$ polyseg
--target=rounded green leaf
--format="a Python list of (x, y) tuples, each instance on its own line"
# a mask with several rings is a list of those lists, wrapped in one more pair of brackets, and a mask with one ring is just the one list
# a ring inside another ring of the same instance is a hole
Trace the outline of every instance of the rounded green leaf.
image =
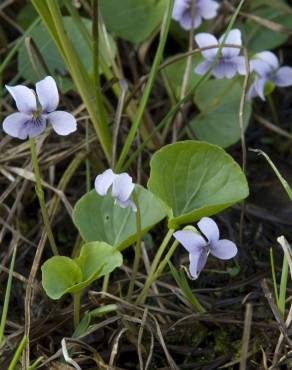
[[(227, 147), (237, 142), (240, 138), (239, 113), (240, 105), (240, 101), (242, 93), (242, 86), (234, 80), (209, 80), (196, 91), (195, 100), (200, 112), (190, 124), (191, 128), (195, 133), (199, 140), (207, 141), (214, 144), (219, 145), (223, 147)], [(244, 127), (247, 128), (251, 113), (251, 102), (247, 101), (246, 100), (244, 112)]]
[(46, 261), (42, 267), (42, 284), (48, 296), (53, 299), (58, 299), (67, 293), (74, 293), (79, 291), (86, 287), (95, 280), (111, 272), (117, 267), (121, 266), (123, 261), (122, 254), (113, 247), (112, 246), (102, 242), (93, 242), (82, 245), (80, 256), (74, 260), (68, 257), (62, 256), (55, 256)]
[(100, 9), (107, 28), (119, 37), (135, 43), (139, 43), (149, 37), (152, 32), (160, 25), (165, 12), (166, 7), (168, 0), (102, 0), (100, 2)]
[(112, 246), (106, 243), (102, 242), (93, 242), (84, 244), (81, 249), (80, 256), (77, 258), (75, 260), (81, 270), (83, 275), (83, 279), (82, 284), (87, 286), (93, 281), (113, 271), (117, 267), (121, 266), (123, 262), (122, 254), (118, 251)]
[[(136, 216), (130, 207), (126, 208), (122, 208), (115, 204), (113, 199), (110, 194), (104, 197), (97, 194), (94, 189), (81, 198), (76, 204), (73, 211), (73, 220), (79, 231), (83, 239), (88, 242), (93, 241), (103, 241), (121, 250), (132, 244), (135, 240), (136, 236)], [(166, 217), (166, 207), (160, 200), (149, 191), (138, 185), (134, 188), (137, 192), (141, 211), (142, 233), (143, 235), (156, 224)]]
[(169, 215), (169, 227), (176, 228), (181, 224), (194, 222), (204, 216), (208, 216), (216, 213), (247, 197), (249, 192), (246, 179), (240, 167), (222, 148), (208, 143), (195, 141), (185, 141), (165, 146), (153, 155), (150, 163), (151, 169), (148, 184), (148, 188), (165, 202), (172, 210), (172, 214)]
[(57, 299), (61, 298), (65, 294), (71, 292), (71, 288), (82, 281), (82, 273), (80, 268), (76, 262), (69, 257), (61, 256), (54, 256), (48, 260), (43, 264), (41, 268), (42, 272), (42, 284), (45, 291), (48, 296), (52, 299)]

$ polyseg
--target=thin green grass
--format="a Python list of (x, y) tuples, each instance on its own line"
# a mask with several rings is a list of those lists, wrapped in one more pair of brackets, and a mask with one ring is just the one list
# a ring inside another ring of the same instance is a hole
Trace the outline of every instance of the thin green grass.
[(8, 278), (3, 307), (1, 318), (0, 331), (0, 346), (1, 348), (4, 337), (4, 334), (6, 323), (9, 305), (10, 298), (11, 292), (13, 275), (17, 250), (17, 244), (15, 244), (10, 265)]

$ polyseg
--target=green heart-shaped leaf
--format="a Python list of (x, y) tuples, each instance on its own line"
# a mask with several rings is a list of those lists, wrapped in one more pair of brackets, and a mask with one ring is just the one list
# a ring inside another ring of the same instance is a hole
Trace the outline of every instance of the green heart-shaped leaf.
[(160, 25), (166, 9), (167, 1), (165, 0), (100, 0), (100, 9), (107, 28), (119, 37), (123, 38), (134, 43), (138, 43), (144, 40)]
[[(239, 112), (240, 108), (240, 101), (242, 93), (242, 87), (234, 80), (210, 80), (198, 89), (195, 95), (195, 101), (201, 113), (197, 115), (190, 125), (192, 129), (195, 133), (199, 140), (203, 140), (223, 147), (227, 147), (237, 142), (240, 138)], [(251, 103), (247, 101), (245, 104), (244, 113), (244, 127), (247, 128), (251, 113)]]
[(74, 293), (79, 291), (86, 287), (95, 280), (111, 272), (117, 267), (121, 266), (123, 261), (122, 254), (113, 247), (112, 246), (102, 242), (93, 242), (82, 245), (80, 256), (74, 260), (68, 257), (62, 256), (55, 256), (46, 261), (42, 267), (42, 284), (48, 296), (53, 299), (58, 299), (67, 293)]
[(45, 262), (42, 266), (42, 283), (43, 287), (47, 294), (51, 299), (58, 299), (68, 292), (69, 294), (74, 286), (82, 281), (82, 273), (80, 268), (76, 262), (69, 257), (61, 256), (54, 256)]
[(169, 227), (176, 228), (181, 224), (194, 222), (204, 216), (208, 216), (216, 213), (247, 197), (249, 192), (246, 179), (240, 167), (222, 148), (208, 143), (195, 141), (185, 141), (165, 146), (153, 155), (150, 163), (151, 169), (148, 184), (148, 188), (168, 205), (172, 211), (169, 215)]
[(83, 284), (88, 285), (93, 281), (100, 277), (110, 273), (117, 267), (121, 266), (123, 261), (122, 254), (118, 251), (112, 246), (104, 242), (90, 242), (82, 246), (81, 251), (79, 257), (75, 259), (82, 272), (83, 276)]
[[(115, 204), (111, 194), (103, 197), (97, 194), (94, 189), (81, 198), (76, 204), (73, 211), (73, 221), (79, 230), (82, 237), (85, 241), (103, 241), (108, 243), (121, 250), (129, 246), (135, 241), (136, 235), (136, 216), (130, 207), (126, 208), (122, 208)], [(150, 229), (156, 224), (166, 217), (166, 207), (161, 201), (149, 191), (136, 184), (135, 188), (139, 201), (141, 212), (142, 235)]]

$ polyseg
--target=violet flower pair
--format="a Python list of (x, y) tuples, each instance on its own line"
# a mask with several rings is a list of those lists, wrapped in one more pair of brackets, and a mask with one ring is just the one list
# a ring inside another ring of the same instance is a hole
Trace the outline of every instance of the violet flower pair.
[(76, 120), (73, 115), (64, 111), (57, 111), (56, 109), (59, 103), (59, 96), (55, 80), (50, 76), (47, 77), (36, 83), (36, 93), (31, 89), (23, 85), (9, 86), (5, 86), (15, 101), (18, 111), (7, 116), (3, 122), (3, 130), (10, 136), (21, 139), (33, 138), (41, 134), (45, 130), (47, 121), (51, 123), (55, 132), (60, 135), (67, 135), (77, 130)]

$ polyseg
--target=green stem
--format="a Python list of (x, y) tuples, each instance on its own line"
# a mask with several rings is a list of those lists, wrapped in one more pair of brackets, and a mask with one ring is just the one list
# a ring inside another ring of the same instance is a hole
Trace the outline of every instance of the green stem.
[(286, 294), (288, 278), (289, 268), (288, 261), (285, 255), (284, 254), (283, 261), (282, 270), (280, 286), (279, 293), (279, 304), (278, 306), (279, 310), (283, 317), (284, 317), (285, 312), (285, 308)]
[(268, 102), (272, 115), (274, 121), (276, 125), (280, 126), (279, 118), (278, 117), (278, 113), (275, 105), (271, 94), (270, 93), (267, 97)]
[(120, 171), (123, 165), (125, 159), (129, 151), (131, 145), (135, 137), (137, 131), (141, 122), (154, 82), (155, 78), (157, 74), (162, 57), (167, 38), (170, 25), (173, 6), (173, 0), (169, 0), (169, 3), (167, 11), (163, 21), (160, 37), (159, 44), (155, 56), (147, 83), (138, 108), (134, 119), (118, 160), (115, 169), (118, 173)]
[(17, 365), (19, 359), (26, 343), (27, 341), (27, 337), (24, 335), (16, 351), (8, 368), (8, 370), (14, 370)]
[(5, 327), (7, 316), (10, 298), (11, 289), (12, 285), (12, 281), (14, 268), (16, 255), (17, 247), (17, 243), (14, 248), (10, 265), (8, 278), (3, 307), (1, 319), (0, 332), (0, 346), (2, 345), (2, 341), (3, 341)]
[(160, 263), (155, 273), (152, 277), (152, 281), (151, 283), (158, 278), (163, 271), (166, 265), (172, 256), (177, 247), (179, 243), (176, 239), (171, 246), (169, 250), (164, 258)]
[(137, 238), (137, 241), (135, 247), (135, 255), (133, 265), (131, 278), (128, 291), (128, 299), (131, 300), (137, 275), (141, 256), (141, 237), (142, 233), (141, 228), (142, 230), (141, 223), (141, 214), (138, 197), (138, 196), (135, 190), (133, 193), (133, 200), (137, 208), (136, 217)]
[(157, 252), (151, 265), (149, 273), (144, 286), (142, 290), (137, 299), (137, 303), (142, 303), (145, 301), (148, 291), (154, 280), (152, 278), (155, 273), (155, 272), (160, 261), (161, 257), (169, 242), (171, 238), (174, 231), (174, 229), (169, 229), (160, 246)]
[(86, 150), (87, 154), (86, 159), (86, 191), (89, 192), (91, 188), (91, 176), (90, 161), (88, 157), (90, 152), (89, 135), (89, 129), (88, 120), (86, 120), (85, 130), (86, 132)]
[(137, 303), (142, 304), (144, 303), (147, 297), (148, 291), (153, 283), (160, 275), (163, 271), (166, 265), (170, 259), (173, 254), (179, 243), (177, 240), (175, 240), (164, 258), (160, 263), (157, 269), (154, 273), (150, 274), (149, 274), (143, 289), (137, 300)]
[(35, 189), (36, 193), (38, 197), (42, 215), (47, 234), (51, 247), (52, 251), (54, 255), (59, 255), (58, 251), (54, 238), (51, 228), (48, 214), (45, 202), (44, 193), (42, 186), (41, 181), (40, 171), (38, 163), (36, 150), (36, 146), (34, 138), (30, 138), (29, 141), (32, 161), (36, 184)]
[(279, 298), (277, 284), (275, 269), (273, 253), (273, 249), (271, 247), (270, 249), (270, 260), (272, 276), (273, 284), (274, 288), (274, 292), (277, 305), (279, 308)]
[(81, 291), (80, 291), (73, 294), (73, 307), (74, 313), (73, 311), (74, 325), (75, 330), (80, 321), (80, 307), (81, 295)]
[(110, 274), (106, 274), (103, 279), (102, 290), (102, 292), (107, 292), (109, 283)]

